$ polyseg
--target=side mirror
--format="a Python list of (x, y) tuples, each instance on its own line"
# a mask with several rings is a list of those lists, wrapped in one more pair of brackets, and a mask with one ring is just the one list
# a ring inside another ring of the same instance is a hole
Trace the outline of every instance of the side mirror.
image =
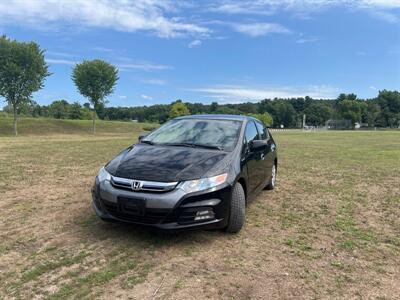
[(267, 141), (263, 140), (253, 140), (252, 142), (251, 140), (250, 146), (250, 150), (252, 151), (256, 151), (261, 150), (267, 147)]
[(143, 134), (139, 134), (138, 139), (139, 142), (149, 134), (147, 133), (141, 133)]

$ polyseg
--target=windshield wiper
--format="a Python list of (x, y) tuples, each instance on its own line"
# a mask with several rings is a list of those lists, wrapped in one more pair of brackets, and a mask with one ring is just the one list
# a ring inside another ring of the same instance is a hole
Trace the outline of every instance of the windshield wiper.
[(140, 143), (145, 143), (150, 145), (154, 145), (154, 142), (153, 142), (149, 140), (141, 140)]
[(197, 148), (195, 147), (202, 148), (218, 150), (222, 151), (223, 149), (222, 147), (210, 145), (205, 144), (189, 143), (164, 143), (164, 145), (173, 146), (179, 146), (188, 147)]
[(194, 147), (196, 147), (209, 149), (213, 149), (222, 151), (223, 149), (222, 147), (218, 146), (203, 144), (195, 144), (195, 143), (191, 145)]

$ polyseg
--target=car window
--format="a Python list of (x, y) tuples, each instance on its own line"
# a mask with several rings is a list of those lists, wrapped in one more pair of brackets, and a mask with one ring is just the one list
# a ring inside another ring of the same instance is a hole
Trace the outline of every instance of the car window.
[(227, 151), (231, 151), (235, 147), (240, 131), (242, 125), (242, 121), (226, 120), (194, 119), (179, 119), (173, 120), (167, 123), (148, 135), (144, 140), (158, 144), (177, 143), (199, 144), (219, 147)]
[(267, 129), (262, 123), (257, 121), (256, 124), (260, 137), (260, 139), (265, 140), (269, 139), (269, 135)]
[(245, 133), (245, 138), (247, 143), (248, 143), (254, 140), (258, 139), (258, 132), (256, 127), (253, 121), (251, 121), (247, 123)]
[(267, 140), (268, 140), (272, 137), (271, 136), (269, 129), (266, 127)]

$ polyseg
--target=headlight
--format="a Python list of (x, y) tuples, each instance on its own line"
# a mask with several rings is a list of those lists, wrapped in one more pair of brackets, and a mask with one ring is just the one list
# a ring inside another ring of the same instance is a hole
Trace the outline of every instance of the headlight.
[(179, 187), (187, 193), (189, 193), (210, 189), (215, 188), (225, 183), (228, 175), (229, 174), (226, 173), (212, 177), (188, 181), (183, 182)]
[(107, 181), (105, 180), (109, 181), (111, 180), (111, 176), (106, 170), (103, 166), (99, 171), (98, 175), (98, 179), (101, 183), (101, 181)]

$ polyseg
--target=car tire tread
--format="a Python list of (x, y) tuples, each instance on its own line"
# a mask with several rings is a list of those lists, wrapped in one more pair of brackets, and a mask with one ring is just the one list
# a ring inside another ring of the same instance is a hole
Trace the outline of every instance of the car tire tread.
[(236, 183), (233, 189), (232, 194), (231, 204), (228, 224), (225, 230), (230, 233), (238, 233), (243, 226), (245, 222), (245, 194), (242, 186), (240, 183)]

